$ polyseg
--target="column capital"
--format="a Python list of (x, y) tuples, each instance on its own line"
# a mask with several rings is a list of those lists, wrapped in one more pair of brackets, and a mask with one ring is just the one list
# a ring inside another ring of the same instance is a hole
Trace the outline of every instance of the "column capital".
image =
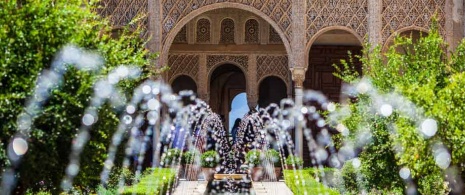
[(247, 93), (247, 103), (250, 110), (251, 110), (257, 107), (258, 103), (258, 95), (256, 94), (251, 94)]
[(298, 88), (303, 88), (303, 83), (305, 79), (305, 74), (307, 70), (307, 68), (301, 67), (292, 67), (294, 68), (290, 68), (292, 75), (292, 79), (295, 83), (295, 87)]

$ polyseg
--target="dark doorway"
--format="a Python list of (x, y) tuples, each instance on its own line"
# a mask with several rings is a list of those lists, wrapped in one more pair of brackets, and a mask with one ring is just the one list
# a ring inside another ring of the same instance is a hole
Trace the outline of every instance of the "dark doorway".
[(209, 103), (211, 107), (213, 112), (218, 113), (222, 117), (225, 128), (229, 130), (229, 113), (231, 110), (231, 106), (233, 98), (237, 95), (246, 91), (246, 80), (245, 76), (243, 72), (238, 66), (231, 64), (225, 64), (218, 67), (214, 70), (210, 76), (210, 98)]
[(275, 103), (279, 105), (279, 102), (283, 99), (287, 97), (286, 89), (286, 85), (283, 80), (279, 78), (274, 76), (270, 76), (261, 81), (260, 85), (259, 86), (259, 102), (258, 100), (259, 107), (263, 108), (267, 107), (270, 103)]
[[(356, 56), (360, 56), (362, 52), (362, 48), (361, 44), (355, 36), (348, 32), (341, 30), (333, 30), (325, 33), (316, 39), (309, 52), (309, 63), (305, 78), (304, 85), (304, 89), (310, 89), (322, 92), (328, 99), (329, 101), (336, 102), (341, 102), (341, 97), (342, 80), (333, 75), (337, 69), (333, 66), (338, 66), (343, 68), (341, 60), (346, 60), (353, 68), (359, 72), (361, 72), (361, 63)], [(313, 166), (309, 148), (308, 145), (308, 137), (304, 137), (303, 142), (303, 150), (304, 166)], [(322, 129), (316, 125), (315, 121), (311, 121), (306, 125), (313, 130), (311, 135), (315, 140)], [(352, 62), (349, 62), (351, 58), (348, 53), (350, 53), (352, 57)], [(321, 109), (318, 106), (317, 109)]]
[(197, 86), (194, 80), (190, 77), (185, 75), (181, 75), (174, 80), (171, 85), (174, 93), (178, 94), (180, 91), (185, 90), (191, 90), (195, 93), (197, 93)]

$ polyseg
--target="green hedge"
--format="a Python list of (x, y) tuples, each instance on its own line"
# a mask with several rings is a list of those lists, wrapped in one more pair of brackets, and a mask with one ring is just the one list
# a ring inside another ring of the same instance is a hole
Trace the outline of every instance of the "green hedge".
[[(294, 194), (323, 194), (336, 195), (340, 194), (338, 191), (325, 186), (317, 181), (314, 177), (316, 172), (317, 172), (315, 168), (306, 168), (308, 169), (296, 170), (284, 170), (284, 176), (286, 185), (289, 187)], [(331, 171), (331, 170), (325, 168), (324, 172)]]
[(146, 170), (138, 183), (134, 185), (127, 187), (122, 194), (166, 194), (169, 189), (172, 188), (175, 181), (176, 170), (169, 168), (156, 168), (154, 169), (150, 169)]

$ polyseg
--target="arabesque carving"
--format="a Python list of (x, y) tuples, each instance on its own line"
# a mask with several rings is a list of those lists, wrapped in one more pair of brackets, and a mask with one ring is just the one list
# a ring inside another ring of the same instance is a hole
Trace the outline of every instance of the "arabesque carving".
[(257, 57), (257, 81), (259, 81), (265, 77), (271, 75), (279, 77), (285, 82), (288, 83), (289, 79), (289, 76), (290, 72), (288, 68), (288, 57), (285, 55), (260, 55), (258, 56)]
[(259, 43), (260, 39), (259, 40), (260, 35), (259, 30), (259, 24), (257, 20), (254, 19), (250, 19), (246, 21), (245, 26), (245, 43), (254, 44), (255, 44)]
[(242, 70), (247, 70), (248, 66), (248, 56), (244, 55), (207, 55), (207, 73), (208, 71), (209, 73), (213, 66), (217, 65), (220, 63), (225, 62), (225, 63), (229, 62), (233, 62), (242, 67), (244, 69)]
[(349, 28), (355, 31), (360, 37), (364, 37), (367, 32), (368, 15), (367, 4), (367, 0), (324, 0), (326, 1), (318, 0), (307, 0), (307, 31), (307, 40), (309, 40), (320, 30), (326, 27), (335, 26), (344, 26)]
[(165, 41), (166, 36), (181, 19), (193, 11), (205, 6), (210, 5), (221, 2), (228, 2), (241, 4), (250, 6), (258, 10), (267, 15), (274, 21), (275, 21), (287, 37), (288, 39), (291, 34), (291, 0), (220, 0), (193, 0), (189, 1), (167, 0), (162, 0), (163, 11), (162, 20), (162, 36)]
[(178, 54), (174, 55), (169, 55), (168, 62), (168, 64), (170, 68), (168, 72), (168, 78), (171, 79), (179, 75), (187, 75), (191, 76), (194, 80), (197, 80), (197, 78), (199, 70), (199, 57), (201, 56), (194, 54)]
[(139, 25), (143, 30), (143, 37), (148, 38), (147, 33), (147, 27), (148, 23), (147, 14), (147, 0), (122, 0), (118, 1), (112, 0), (100, 0), (99, 3), (99, 9), (96, 11), (103, 17), (107, 17), (110, 21), (111, 25), (116, 27), (128, 25), (132, 21), (137, 19), (137, 21), (130, 27), (135, 28)]
[(382, 32), (383, 43), (394, 32), (400, 29), (413, 26), (428, 29), (431, 23), (431, 18), (435, 15), (439, 23), (439, 29), (441, 34), (445, 35), (445, 14), (444, 9), (446, 0), (383, 0), (384, 9), (382, 13), (382, 21), (383, 25)]
[(201, 43), (209, 43), (210, 41), (210, 31), (211, 27), (210, 26), (211, 24), (209, 20), (204, 18), (203, 18), (199, 20), (198, 19), (196, 26), (196, 42)]

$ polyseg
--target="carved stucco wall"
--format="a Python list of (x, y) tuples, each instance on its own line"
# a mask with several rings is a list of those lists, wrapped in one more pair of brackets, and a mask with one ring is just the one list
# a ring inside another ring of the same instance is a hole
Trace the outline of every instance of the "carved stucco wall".
[(241, 4), (250, 6), (256, 9), (269, 16), (272, 20), (276, 22), (289, 39), (292, 31), (291, 26), (291, 0), (194, 0), (190, 1), (168, 0), (162, 0), (163, 11), (162, 20), (162, 38), (163, 42), (168, 34), (176, 24), (181, 19), (193, 11), (205, 6), (221, 2), (228, 2)]
[(357, 0), (353, 1), (341, 0), (327, 0), (323, 1), (319, 0), (307, 0), (307, 7), (306, 14), (307, 24), (306, 28), (307, 40), (309, 40), (319, 31), (324, 28), (334, 26), (342, 26), (347, 27), (351, 29), (357, 33), (360, 37), (364, 37), (367, 32), (367, 19), (368, 15), (367, 4), (367, 0)]
[(290, 72), (288, 68), (288, 57), (285, 55), (258, 55), (257, 58), (257, 82), (261, 81), (265, 78), (269, 76), (276, 76), (282, 79), (286, 84), (289, 89), (290, 85)]
[[(181, 75), (186, 75), (191, 77), (194, 81), (198, 81), (199, 65), (199, 55), (197, 54), (177, 54), (173, 55), (169, 55), (168, 62), (170, 68), (168, 72), (168, 79), (170, 83), (177, 77)], [(196, 83), (197, 85), (198, 87), (198, 83)]]
[(446, 0), (383, 0), (382, 23), (383, 24), (382, 31), (382, 38), (384, 43), (391, 36), (393, 32), (410, 27), (413, 29), (417, 26), (417, 29), (429, 29), (431, 23), (431, 19), (435, 14), (439, 24), (439, 29), (442, 35), (445, 35), (445, 25), (446, 21), (445, 16), (445, 11)]
[(147, 32), (148, 19), (147, 18), (147, 0), (101, 0), (99, 3), (99, 9), (96, 11), (101, 15), (109, 19), (111, 24), (115, 27), (120, 27), (126, 25), (133, 20), (140, 18), (134, 25), (140, 25), (144, 30), (143, 36), (147, 38), (148, 37)]

